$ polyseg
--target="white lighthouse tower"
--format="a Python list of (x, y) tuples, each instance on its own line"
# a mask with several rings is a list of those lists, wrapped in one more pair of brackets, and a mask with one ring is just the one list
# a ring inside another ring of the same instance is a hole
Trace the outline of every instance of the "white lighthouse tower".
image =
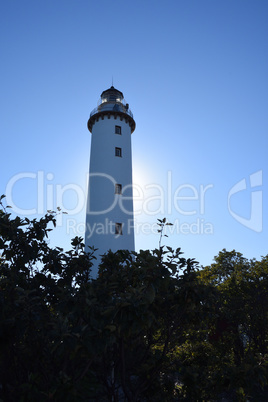
[(97, 259), (92, 269), (92, 277), (96, 278), (101, 257), (99, 257), (110, 249), (114, 252), (121, 249), (134, 250), (133, 203), (132, 178), (132, 166), (131, 135), (135, 129), (135, 122), (128, 105), (124, 100), (123, 93), (112, 87), (102, 92), (98, 106), (91, 113), (88, 122), (88, 129), (92, 133), (90, 161), (85, 239), (86, 251), (90, 250), (86, 246), (93, 246), (98, 249), (96, 254)]

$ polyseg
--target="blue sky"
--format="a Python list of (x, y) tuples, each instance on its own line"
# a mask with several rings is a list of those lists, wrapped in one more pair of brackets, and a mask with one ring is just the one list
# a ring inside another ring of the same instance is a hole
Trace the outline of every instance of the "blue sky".
[[(134, 182), (143, 194), (143, 199), (135, 203), (137, 222), (136, 249), (151, 249), (158, 246), (158, 235), (148, 230), (158, 218), (165, 217), (175, 225), (165, 242), (174, 247), (181, 247), (187, 257), (196, 258), (203, 265), (209, 264), (222, 248), (235, 249), (249, 258), (267, 255), (268, 183), (267, 141), (268, 125), (268, 84), (267, 80), (268, 64), (267, 38), (268, 34), (268, 4), (266, 0), (244, 0), (134, 1), (121, 0), (96, 2), (87, 0), (23, 0), (10, 0), (0, 3), (1, 76), (0, 111), (1, 148), (0, 169), (0, 193), (9, 194), (10, 203), (30, 217), (41, 216), (48, 209), (61, 206), (68, 211), (51, 237), (51, 245), (60, 245), (68, 250), (72, 236), (83, 234), (90, 148), (90, 135), (86, 125), (90, 111), (95, 108), (101, 92), (111, 86), (113, 77), (114, 86), (122, 91), (134, 115), (137, 127), (132, 137)], [(232, 190), (239, 181), (241, 191)]]

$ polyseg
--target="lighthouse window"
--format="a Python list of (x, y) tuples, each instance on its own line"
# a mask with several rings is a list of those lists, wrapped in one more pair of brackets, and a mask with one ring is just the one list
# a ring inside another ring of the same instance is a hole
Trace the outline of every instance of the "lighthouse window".
[(115, 150), (115, 156), (120, 157), (122, 157), (122, 149), (118, 147), (116, 147)]
[(124, 234), (122, 232), (122, 223), (115, 223), (115, 233), (116, 235), (120, 235)]
[(122, 185), (120, 184), (115, 184), (115, 194), (122, 194)]
[(117, 126), (116, 124), (115, 129), (115, 134), (117, 134), (121, 135), (121, 126)]

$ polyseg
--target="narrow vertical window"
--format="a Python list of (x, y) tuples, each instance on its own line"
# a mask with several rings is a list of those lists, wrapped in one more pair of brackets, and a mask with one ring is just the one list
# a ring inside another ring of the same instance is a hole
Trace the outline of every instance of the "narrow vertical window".
[(121, 135), (121, 126), (117, 126), (116, 124), (115, 129), (115, 134), (117, 134)]
[(124, 234), (122, 232), (122, 223), (115, 223), (115, 235), (120, 235)]
[(122, 149), (118, 147), (115, 147), (115, 156), (120, 157), (122, 157)]
[(115, 185), (115, 194), (122, 194), (122, 185), (117, 183)]

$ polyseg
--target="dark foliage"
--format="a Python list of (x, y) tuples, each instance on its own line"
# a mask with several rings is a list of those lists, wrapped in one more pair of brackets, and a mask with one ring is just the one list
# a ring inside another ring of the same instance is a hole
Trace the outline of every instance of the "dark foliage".
[(215, 264), (198, 270), (195, 260), (183, 258), (180, 249), (175, 250), (161, 245), (166, 220), (159, 220), (160, 247), (152, 252), (147, 250), (132, 254), (126, 251), (108, 252), (100, 265), (98, 279), (90, 280), (90, 273), (95, 250), (85, 253), (82, 238), (75, 238), (72, 242), (72, 250), (65, 252), (59, 248), (50, 248), (47, 239), (50, 230), (49, 225), (55, 225), (55, 213), (49, 213), (40, 220), (13, 218), (1, 204), (0, 220), (0, 399), (5, 402), (33, 401), (219, 401), (223, 399), (233, 401), (263, 401), (267, 400), (268, 257), (258, 261), (247, 261), (240, 253), (223, 250), (215, 259)]

